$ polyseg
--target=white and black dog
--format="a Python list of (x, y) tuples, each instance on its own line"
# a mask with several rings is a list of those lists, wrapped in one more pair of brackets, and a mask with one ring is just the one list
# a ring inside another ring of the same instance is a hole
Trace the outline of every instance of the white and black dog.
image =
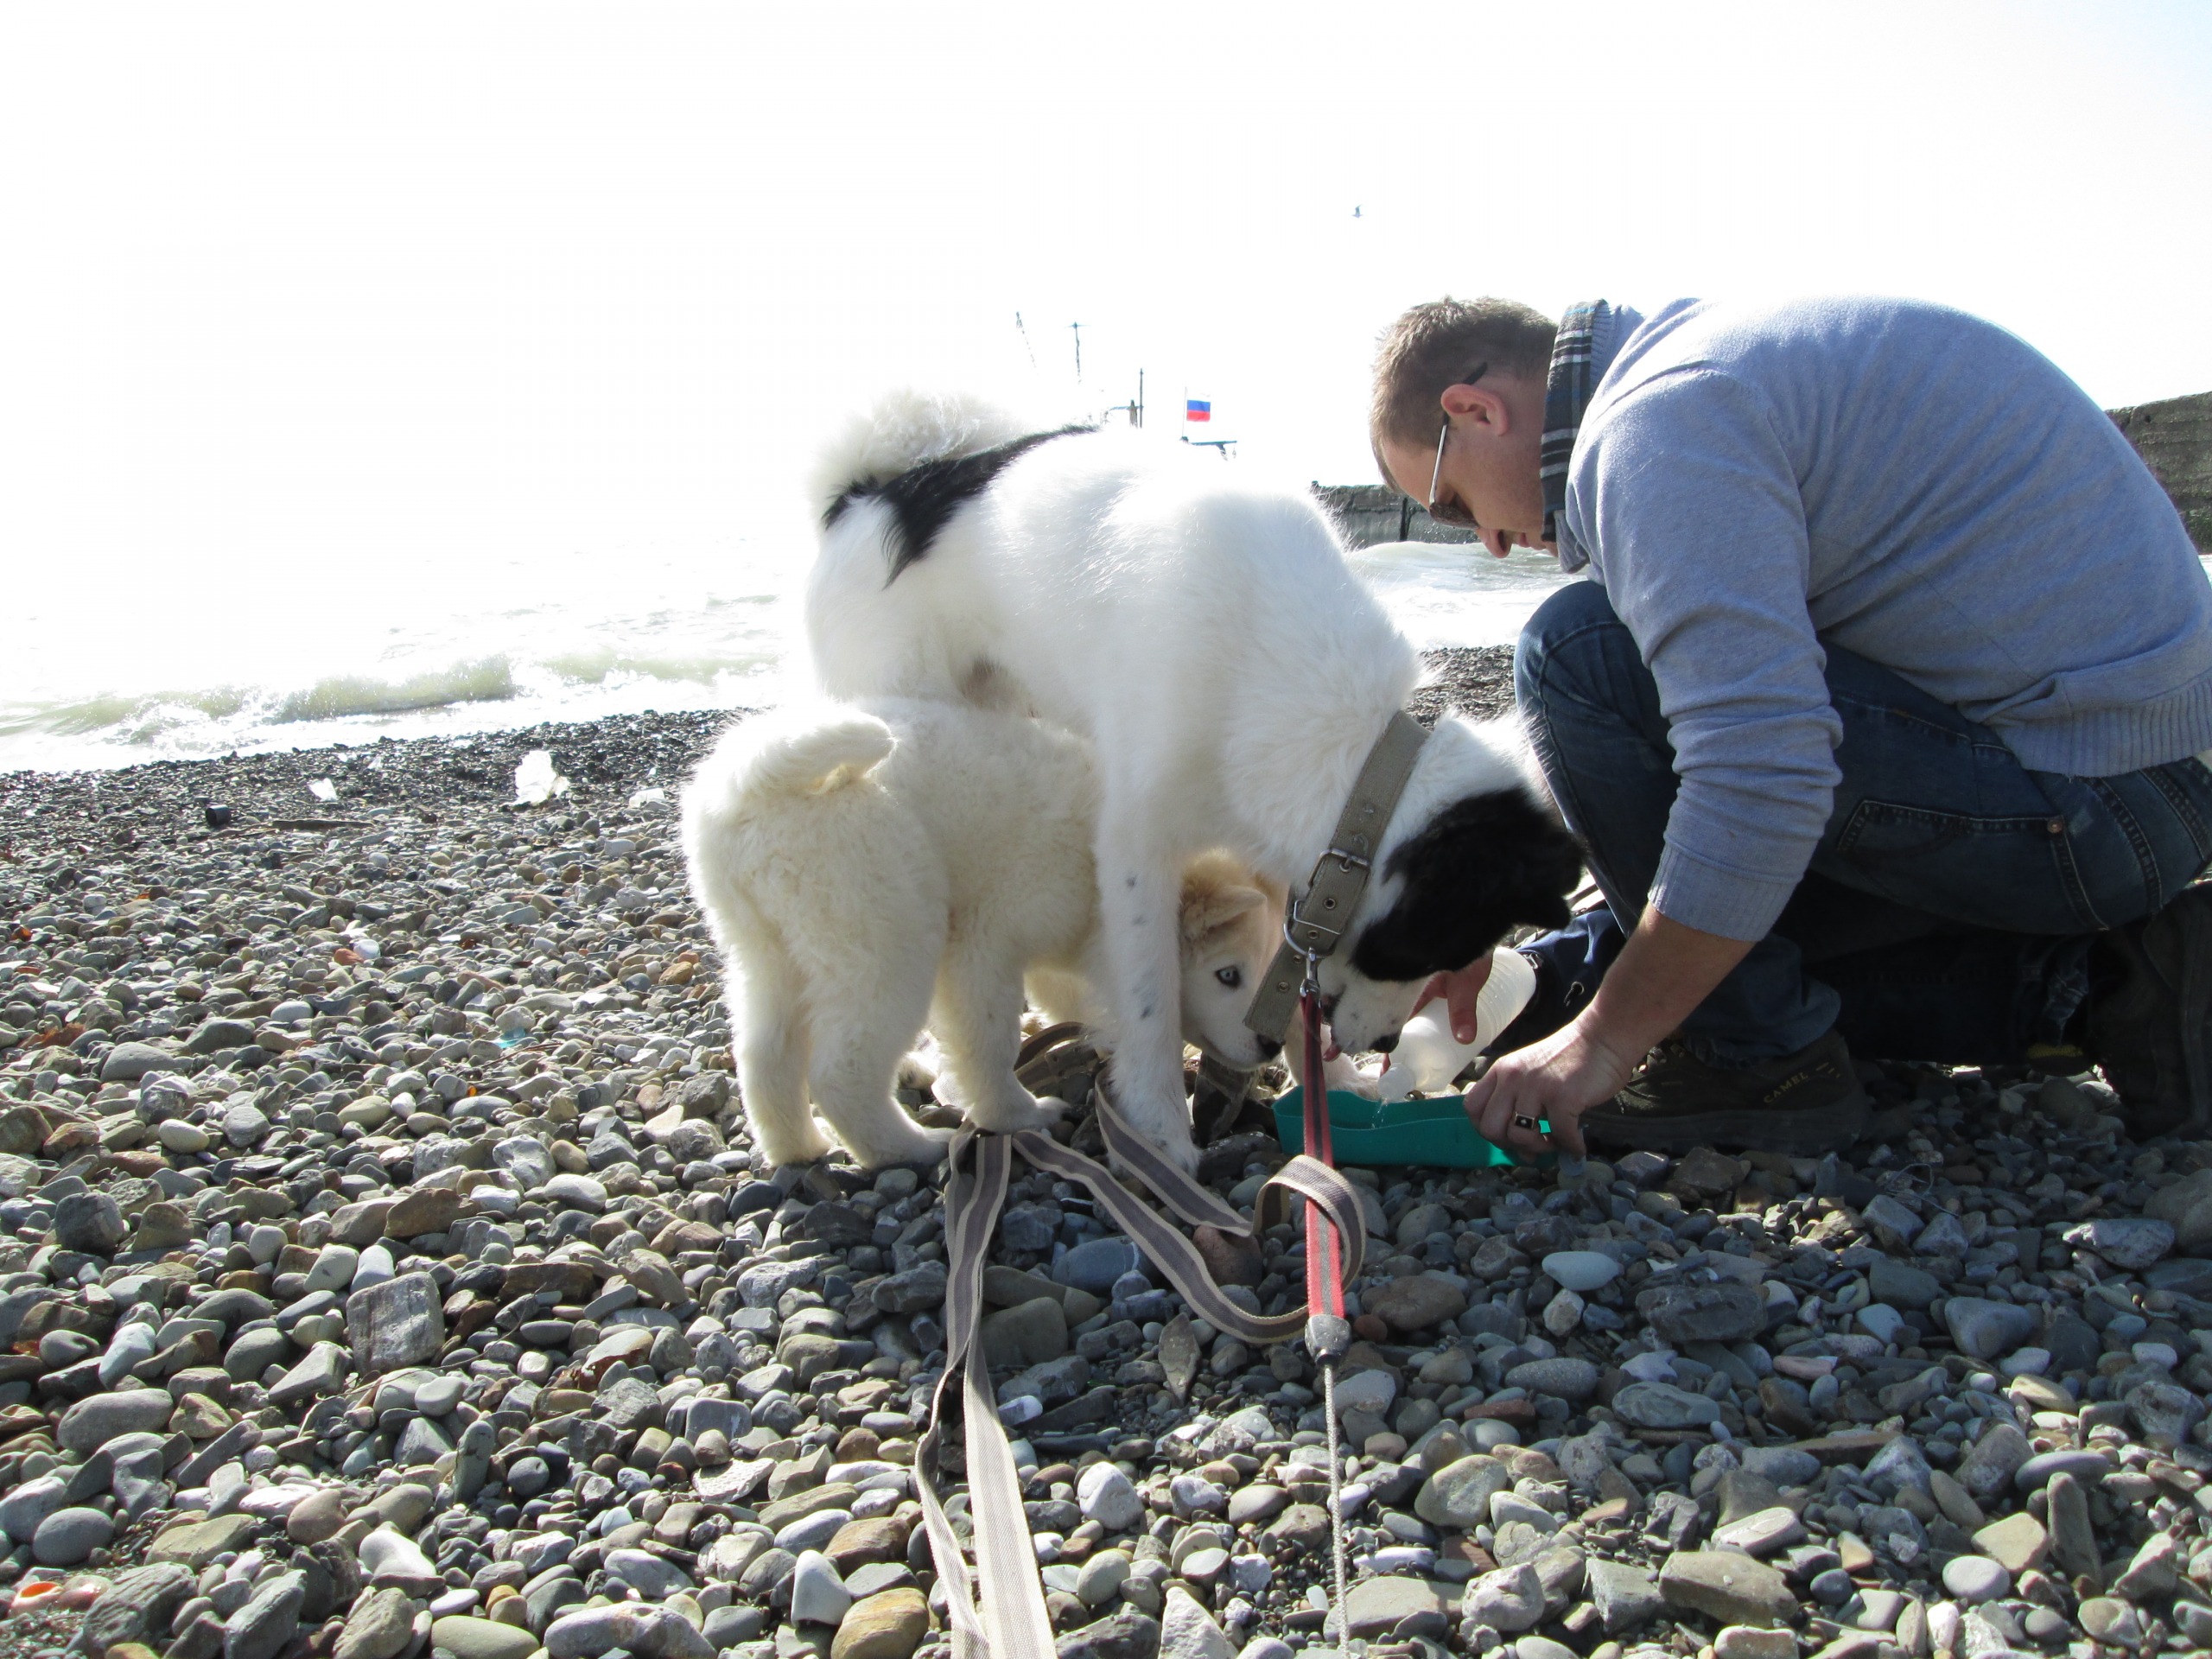
[[(1176, 915), (1179, 872), (1194, 853), (1224, 847), (1264, 879), (1289, 887), (1307, 880), (1375, 740), (1417, 683), (1417, 655), (1349, 569), (1332, 525), (1304, 490), (1243, 486), (1214, 461), (1120, 431), (1030, 429), (979, 402), (899, 393), (884, 400), (827, 452), (815, 480), (823, 538), (806, 594), (807, 630), (821, 686), (836, 696), (909, 696), (1025, 709), (1083, 734), (1096, 746), (1101, 784), (1096, 852), (1109, 1000), (1122, 1039), (1114, 1063), (1117, 1100), (1135, 1127), (1187, 1169), (1196, 1160), (1181, 1085)], [(1564, 925), (1581, 856), (1549, 803), (1516, 728), (1446, 719), (1422, 748), (1380, 849), (1374, 876), (1322, 978), (1332, 1033), (1346, 1051), (1389, 1046), (1428, 976), (1473, 962), (1518, 924)]]

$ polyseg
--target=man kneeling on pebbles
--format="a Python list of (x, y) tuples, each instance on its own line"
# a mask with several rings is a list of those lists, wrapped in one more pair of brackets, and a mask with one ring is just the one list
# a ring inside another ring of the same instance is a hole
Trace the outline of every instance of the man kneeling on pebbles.
[[(1477, 529), (1491, 554), (1541, 545), (1584, 576), (1540, 607), (1517, 642), (1516, 695), (1558, 805), (1582, 837), (1604, 904), (1524, 946), (1540, 988), (1466, 1103), (1487, 1136), (1530, 1150), (1593, 1142), (1672, 1151), (1709, 1141), (1807, 1156), (1849, 1142), (1867, 1123), (1856, 1058), (2104, 1070), (2139, 1136), (2212, 1124), (2212, 884), (2196, 885), (2212, 850), (2212, 589), (2174, 507), (2111, 420), (2054, 365), (1995, 325), (1929, 303), (1853, 298), (1758, 307), (1676, 300), (1647, 314), (1599, 301), (1551, 320), (1510, 301), (1437, 302), (1411, 309), (1386, 334), (1375, 380), (1370, 435), (1385, 478), (1446, 524)], [(1433, 984), (1467, 1038), (1487, 960)]]

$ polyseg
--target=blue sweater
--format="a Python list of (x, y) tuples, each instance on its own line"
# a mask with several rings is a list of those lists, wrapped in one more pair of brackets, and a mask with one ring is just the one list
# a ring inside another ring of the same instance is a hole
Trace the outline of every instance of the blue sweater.
[(1824, 640), (1860, 653), (1988, 727), (2032, 770), (2109, 776), (2212, 749), (2212, 587), (2172, 505), (2109, 417), (2053, 364), (2005, 330), (1957, 311), (1908, 300), (1832, 299), (1762, 307), (1677, 300), (1647, 316), (1617, 307), (1595, 339), (1598, 383), (1573, 450), (1557, 538), (1562, 565), (1599, 581), (1649, 665), (1671, 729), (1680, 785), (1650, 900), (1670, 919), (1735, 939), (1764, 937), (1802, 875), (1830, 814), (1840, 727), (1826, 693)]

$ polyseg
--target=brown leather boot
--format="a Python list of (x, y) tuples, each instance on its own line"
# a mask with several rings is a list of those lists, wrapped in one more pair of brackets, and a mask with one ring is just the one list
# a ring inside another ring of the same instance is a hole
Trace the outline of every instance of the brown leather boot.
[(1865, 1130), (1870, 1105), (1844, 1041), (1833, 1031), (1796, 1054), (1740, 1069), (1721, 1069), (1698, 1059), (1676, 1040), (1654, 1048), (1638, 1071), (1611, 1101), (1591, 1109), (1580, 1120), (1582, 1132), (1592, 1143), (1680, 1154), (1699, 1145), (1755, 1150), (1795, 1156), (1815, 1156), (1850, 1145)]

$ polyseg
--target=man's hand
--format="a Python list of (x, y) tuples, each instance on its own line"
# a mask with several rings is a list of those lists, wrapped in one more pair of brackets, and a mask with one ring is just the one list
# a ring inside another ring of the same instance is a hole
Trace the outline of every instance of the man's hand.
[(1460, 1043), (1471, 1045), (1478, 1034), (1477, 1001), (1491, 972), (1492, 957), (1488, 953), (1463, 969), (1433, 976), (1422, 990), (1413, 1011), (1416, 1013), (1440, 996), (1447, 1002), (1451, 1033)]
[[(1751, 944), (1693, 929), (1648, 907), (1591, 1004), (1553, 1036), (1499, 1058), (1465, 1096), (1466, 1109), (1480, 1131), (1495, 1144), (1534, 1152), (1562, 1148), (1579, 1155), (1586, 1151), (1578, 1122), (1584, 1111), (1618, 1093), (1645, 1052), (1675, 1028), (1751, 950)], [(1551, 1146), (1534, 1123), (1551, 1123)], [(1466, 1001), (1472, 1026), (1472, 993)]]
[[(1480, 1133), (1493, 1143), (1529, 1155), (1562, 1149), (1580, 1156), (1586, 1151), (1578, 1123), (1583, 1111), (1613, 1096), (1627, 1081), (1641, 1055), (1618, 1052), (1586, 1027), (1586, 1013), (1550, 1036), (1494, 1061), (1485, 1074), (1468, 1088), (1464, 1098), (1465, 1109)], [(1551, 1128), (1548, 1140), (1538, 1125), (1548, 1120)]]

